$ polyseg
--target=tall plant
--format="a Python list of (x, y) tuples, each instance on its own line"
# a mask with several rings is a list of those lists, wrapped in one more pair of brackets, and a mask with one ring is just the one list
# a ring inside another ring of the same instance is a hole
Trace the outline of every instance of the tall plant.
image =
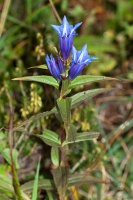
[(69, 174), (69, 167), (66, 161), (67, 152), (65, 147), (69, 148), (69, 144), (73, 144), (87, 140), (91, 140), (98, 137), (100, 133), (93, 131), (87, 131), (82, 133), (78, 133), (75, 125), (71, 123), (71, 110), (79, 105), (83, 102), (101, 93), (109, 91), (111, 89), (101, 88), (79, 92), (71, 97), (70, 94), (71, 90), (79, 86), (94, 82), (106, 80), (114, 80), (114, 78), (100, 76), (84, 75), (80, 75), (86, 65), (90, 64), (90, 63), (97, 58), (89, 55), (87, 49), (87, 45), (84, 45), (81, 50), (77, 50), (73, 45), (73, 41), (75, 36), (77, 35), (76, 30), (82, 23), (79, 23), (74, 26), (69, 24), (66, 17), (64, 16), (61, 26), (52, 25), (53, 29), (57, 32), (59, 40), (59, 51), (55, 57), (51, 54), (46, 56), (46, 60), (47, 66), (52, 76), (48, 76), (44, 75), (40, 76), (33, 76), (17, 78), (13, 79), (16, 80), (35, 81), (51, 85), (56, 88), (59, 92), (59, 96), (56, 100), (56, 106), (50, 111), (45, 112), (32, 117), (18, 127), (14, 128), (14, 131), (19, 130), (19, 127), (24, 125), (28, 122), (30, 122), (41, 117), (44, 117), (55, 113), (55, 117), (59, 120), (61, 127), (61, 133), (55, 132), (48, 129), (43, 130), (43, 134), (35, 136), (38, 137), (45, 143), (51, 147), (51, 160), (55, 167), (52, 171), (53, 178), (53, 182), (48, 182), (44, 179), (44, 189), (48, 192), (50, 189), (51, 191), (56, 189), (57, 193), (53, 192), (54, 199), (58, 199), (63, 200), (67, 199), (68, 194), (66, 189), (70, 186), (75, 185), (82, 179), (82, 176)]

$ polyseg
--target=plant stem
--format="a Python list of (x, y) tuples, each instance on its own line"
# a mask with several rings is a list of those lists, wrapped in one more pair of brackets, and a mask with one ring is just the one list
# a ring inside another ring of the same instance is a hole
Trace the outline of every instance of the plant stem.
[(21, 194), (20, 186), (18, 177), (14, 162), (13, 157), (13, 152), (12, 141), (12, 137), (13, 121), (13, 109), (11, 109), (10, 125), (9, 126), (9, 144), (10, 152), (11, 162), (11, 166), (13, 177), (13, 183), (14, 191), (16, 195), (16, 198), (19, 200), (23, 200)]

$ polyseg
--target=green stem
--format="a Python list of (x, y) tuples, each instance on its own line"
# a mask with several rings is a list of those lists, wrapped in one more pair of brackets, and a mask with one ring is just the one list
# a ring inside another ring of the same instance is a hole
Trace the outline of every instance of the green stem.
[(13, 154), (12, 141), (12, 137), (13, 121), (13, 109), (11, 112), (10, 124), (9, 131), (10, 129), (9, 134), (9, 144), (10, 152), (11, 162), (11, 166), (13, 177), (13, 184), (14, 190), (16, 197), (16, 199), (20, 200), (24, 200), (22, 198), (20, 186), (18, 177), (16, 168), (15, 167), (15, 166), (13, 158)]

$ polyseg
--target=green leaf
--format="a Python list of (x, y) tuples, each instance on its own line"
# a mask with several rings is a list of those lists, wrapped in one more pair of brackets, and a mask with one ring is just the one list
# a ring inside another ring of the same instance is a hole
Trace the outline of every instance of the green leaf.
[(65, 79), (67, 80), (62, 81), (61, 91), (60, 95), (62, 99), (66, 94), (67, 94), (71, 91), (69, 90), (68, 92), (68, 88), (70, 84), (70, 80), (69, 79)]
[(46, 191), (47, 193), (48, 198), (45, 200), (53, 200), (57, 199), (57, 195), (54, 191), (54, 193), (51, 191), (46, 190), (48, 191)]
[(58, 193), (60, 197), (60, 199), (64, 199), (67, 187), (68, 181), (68, 167), (63, 167), (61, 166), (53, 170), (52, 171), (54, 182), (56, 186)]
[[(2, 150), (1, 148), (1, 151), (0, 151), (2, 155), (8, 163), (9, 164), (11, 165), (10, 149), (8, 148)], [(18, 159), (18, 151), (15, 149), (13, 149), (12, 153), (13, 157), (14, 165), (15, 163), (15, 168), (18, 169), (19, 168)]]
[[(81, 185), (84, 184), (89, 184), (93, 182), (96, 183), (102, 183), (103, 181), (93, 176), (92, 176), (88, 173), (83, 173), (81, 174), (77, 173), (75, 174), (69, 175), (68, 180), (68, 187), (70, 187), (74, 185), (81, 184)], [(40, 189), (48, 191), (52, 191), (54, 190), (55, 192), (56, 188), (55, 185), (53, 181), (48, 179), (43, 179), (38, 181), (38, 189)], [(33, 189), (33, 187), (34, 181), (31, 181), (27, 182), (25, 184), (21, 185), (21, 190), (26, 193), (31, 193)], [(55, 171), (56, 177), (58, 174), (59, 169), (56, 171), (56, 168)], [(67, 175), (68, 171), (68, 169), (64, 172), (65, 175)], [(59, 178), (59, 185), (62, 189), (61, 183)], [(65, 184), (67, 186), (67, 180), (64, 180)], [(61, 174), (61, 179), (63, 175), (63, 171)], [(65, 178), (64, 176), (63, 178)], [(61, 180), (62, 182), (62, 179)]]
[(74, 108), (81, 104), (82, 102), (91, 98), (101, 93), (107, 92), (111, 90), (112, 90), (112, 88), (108, 89), (109, 88), (105, 89), (107, 88), (99, 88), (101, 89), (96, 89), (84, 91), (76, 94), (71, 97), (72, 101), (72, 108)]
[(37, 168), (35, 178), (33, 188), (32, 196), (32, 200), (36, 200), (37, 198), (38, 184), (39, 175), (40, 165), (40, 159), (37, 166)]
[(93, 82), (95, 82), (107, 80), (119, 80), (111, 77), (100, 76), (90, 75), (82, 75), (77, 77), (71, 82), (71, 83), (69, 87), (69, 89), (72, 89), (78, 86), (79, 86)]
[[(56, 190), (55, 185), (53, 181), (48, 179), (41, 179), (43, 180), (39, 180), (38, 183), (38, 189), (49, 190), (47, 191), (52, 190)], [(21, 186), (21, 190), (26, 193), (31, 193), (33, 189), (33, 187), (34, 181), (32, 180), (33, 181), (29, 181), (25, 183), (22, 185)]]
[(51, 76), (47, 76), (41, 75), (43, 76), (30, 76), (17, 78), (11, 79), (13, 80), (28, 81), (33, 81), (43, 83), (54, 86), (54, 87), (58, 89), (59, 87), (59, 85), (57, 81)]
[(55, 166), (59, 166), (59, 161), (60, 163), (59, 158), (59, 148), (57, 147), (52, 147), (51, 150), (51, 159), (53, 163)]
[(44, 69), (48, 69), (47, 65), (43, 64), (45, 65), (42, 65), (30, 67), (27, 69), (37, 68)]
[(13, 128), (13, 131), (20, 131), (22, 126), (29, 124), (33, 121), (36, 120), (40, 119), (41, 117), (45, 117), (55, 113), (57, 113), (57, 109), (54, 107), (51, 111), (47, 111), (42, 113), (36, 114), (38, 115), (33, 116), (27, 120), (26, 120), (23, 122), (18, 126)]
[(100, 179), (90, 175), (89, 173), (85, 173), (79, 174), (80, 173), (76, 173), (74, 174), (69, 176), (68, 183), (68, 187), (70, 187), (74, 185), (80, 184), (80, 185), (84, 184), (97, 183), (103, 183), (102, 179)]
[(66, 138), (68, 137), (70, 125), (71, 115), (71, 98), (68, 97), (64, 99), (58, 99), (57, 101), (57, 105), (63, 121), (64, 123), (64, 127), (66, 131)]
[[(0, 189), (5, 191), (8, 192), (13, 193), (11, 194), (15, 196), (14, 187), (13, 189), (12, 179), (6, 176), (0, 175)], [(22, 190), (21, 193), (23, 200), (30, 200), (30, 199)]]
[(54, 132), (50, 130), (46, 129), (44, 130), (42, 135), (35, 135), (35, 134), (33, 135), (39, 138), (45, 143), (50, 146), (58, 147), (61, 146), (61, 142), (59, 136)]
[[(76, 128), (72, 123), (70, 126), (69, 133), (69, 137), (68, 137), (67, 141), (75, 141), (76, 139), (77, 133)], [(62, 144), (64, 145), (64, 144), (66, 141)]]
[(95, 139), (93, 138), (97, 139), (99, 135), (99, 134), (100, 133), (91, 131), (89, 132), (77, 133), (75, 139), (73, 140), (72, 138), (68, 138), (65, 142), (64, 140), (63, 146), (67, 144), (79, 142), (89, 140)]

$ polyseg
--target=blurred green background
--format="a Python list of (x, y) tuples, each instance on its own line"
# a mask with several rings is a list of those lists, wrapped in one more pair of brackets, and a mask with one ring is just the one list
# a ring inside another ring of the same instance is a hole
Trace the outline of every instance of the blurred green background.
[[(100, 181), (91, 182), (90, 185), (81, 185), (76, 187), (76, 191), (71, 198), (75, 200), (83, 199), (110, 200), (114, 199), (119, 200), (129, 200), (133, 199), (133, 131), (133, 58), (132, 54), (133, 50), (133, 0), (126, 1), (124, 0), (83, 0), (55, 0), (53, 3), (61, 20), (65, 14), (70, 24), (75, 24), (82, 21), (82, 25), (78, 30), (78, 36), (75, 37), (74, 44), (79, 51), (85, 43), (88, 45), (89, 54), (97, 56), (98, 60), (94, 62), (83, 71), (83, 74), (112, 76), (126, 81), (104, 82), (88, 85), (72, 92), (76, 93), (79, 90), (103, 87), (115, 87), (116, 89), (106, 94), (97, 96), (92, 100), (83, 104), (78, 108), (73, 111), (72, 120), (79, 131), (90, 130), (96, 130), (100, 132), (100, 138), (96, 141), (85, 142), (71, 146), (68, 158), (71, 173), (78, 172), (82, 172), (87, 173), (86, 169), (92, 168), (91, 174)], [(15, 126), (37, 113), (49, 110), (54, 106), (56, 96), (56, 92), (51, 86), (27, 82), (17, 82), (10, 80), (16, 77), (49, 74), (48, 70), (33, 68), (27, 69), (31, 67), (45, 64), (45, 54), (55, 53), (54, 46), (58, 47), (58, 38), (56, 32), (52, 29), (51, 24), (59, 24), (49, 0), (24, 0), (22, 1), (0, 0), (0, 10), (1, 14), (0, 29), (0, 144), (0, 172), (7, 175), (11, 170), (5, 157), (2, 150), (8, 148), (7, 142), (9, 125), (12, 109), (14, 112), (14, 126)], [(34, 178), (35, 171), (38, 160), (38, 156), (42, 154), (41, 170), (40, 177), (51, 177), (50, 171), (53, 167), (50, 160), (50, 149), (35, 138), (30, 137), (23, 132), (18, 132), (13, 135), (14, 148), (18, 150), (18, 160), (19, 164), (18, 171), (20, 182), (23, 183)], [(59, 126), (58, 122), (54, 120), (54, 116), (50, 116), (45, 119), (38, 120), (26, 126), (26, 130), (33, 133), (40, 134), (44, 128), (57, 130)], [(45, 191), (41, 191), (39, 200), (45, 198)], [(104, 143), (106, 147), (106, 151), (102, 155)]]

